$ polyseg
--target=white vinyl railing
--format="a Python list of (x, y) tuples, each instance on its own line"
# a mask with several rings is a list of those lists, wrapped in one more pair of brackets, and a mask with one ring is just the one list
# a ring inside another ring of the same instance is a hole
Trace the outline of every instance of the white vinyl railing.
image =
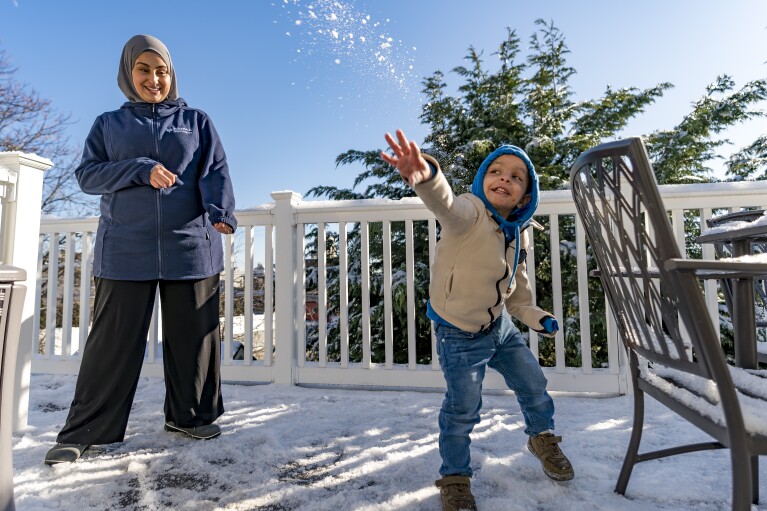
[[(238, 235), (225, 237), (226, 268), (223, 276), (222, 353), (222, 374), (225, 380), (283, 384), (431, 388), (444, 386), (432, 341), (431, 363), (417, 363), (416, 349), (417, 305), (415, 299), (416, 286), (425, 286), (415, 276), (416, 261), (432, 263), (437, 234), (435, 218), (418, 199), (337, 201), (303, 201), (298, 193), (273, 192), (273, 203), (257, 208), (237, 211)], [(43, 219), (40, 229), (32, 371), (76, 374), (91, 315), (91, 255), (97, 218)], [(576, 251), (580, 365), (568, 367), (564, 333), (560, 331), (554, 341), (555, 364), (544, 368), (552, 391), (622, 393), (627, 391), (623, 357), (609, 310), (606, 332), (607, 361), (602, 367), (593, 367), (591, 352), (595, 341), (589, 310), (587, 252), (582, 228), (576, 218), (575, 240), (559, 240), (559, 223), (576, 214), (570, 191), (544, 192), (536, 219), (549, 226), (549, 264), (552, 274), (551, 302), (555, 316), (564, 316), (561, 251)], [(682, 253), (685, 249), (685, 213), (694, 211), (701, 226), (716, 212), (767, 206), (767, 182), (660, 186)], [(153, 320), (148, 339), (143, 375), (162, 376), (162, 340), (160, 320)], [(394, 281), (403, 282), (406, 287), (406, 326), (398, 332), (392, 326)], [(403, 247), (392, 247), (392, 223), (404, 224), (405, 269), (393, 276), (392, 251)], [(348, 283), (352, 277), (359, 286), (359, 325), (350, 333)], [(421, 221), (426, 226), (428, 255), (414, 252), (414, 228)], [(704, 286), (711, 317), (719, 318), (716, 282), (707, 281)], [(324, 248), (332, 235), (332, 253), (322, 249), (308, 257), (306, 234), (315, 229), (317, 246)], [(316, 291), (316, 321), (307, 321), (307, 291)], [(371, 275), (384, 283), (375, 293), (383, 295), (382, 304), (371, 305)], [(330, 293), (330, 259), (337, 260), (338, 293)], [(486, 389), (505, 389), (501, 376), (491, 373), (487, 375)], [(371, 253), (370, 230), (381, 232), (382, 252)], [(383, 306), (382, 330), (371, 331), (371, 316)], [(542, 263), (532, 250), (527, 256), (529, 271), (535, 286), (534, 266)], [(329, 353), (331, 322), (339, 340), (338, 353)], [(372, 338), (383, 339), (383, 354), (376, 359), (372, 353)], [(407, 363), (394, 363), (395, 346), (407, 352)], [(530, 349), (538, 355), (539, 338), (530, 332)], [(349, 274), (349, 260), (360, 260), (359, 274)], [(328, 304), (338, 299), (338, 315), (328, 316)], [(350, 356), (351, 343), (361, 343), (360, 357)], [(703, 257), (714, 258), (713, 247), (703, 246)], [(349, 242), (350, 227), (359, 237), (353, 248)], [(311, 270), (315, 284), (307, 285), (306, 273)], [(310, 343), (316, 356), (306, 357)], [(235, 360), (236, 350), (246, 355)], [(317, 261), (307, 268), (306, 260)], [(311, 325), (312, 339), (306, 334)]]
[[(432, 343), (423, 354), (424, 334), (417, 326), (423, 310), (424, 269), (432, 262), (437, 235), (436, 221), (418, 200), (307, 201), (290, 191), (272, 193), (273, 202), (259, 208), (236, 211), (240, 226), (236, 235), (225, 238), (226, 265), (222, 280), (222, 372), (225, 380), (284, 384), (438, 388), (444, 386)], [(26, 270), (27, 277), (15, 378), (14, 430), (26, 427), (30, 372), (77, 373), (91, 318), (92, 287), (91, 260), (97, 218), (39, 219), (43, 172), (52, 165), (49, 160), (24, 153), (0, 153), (0, 255), (3, 262)], [(552, 390), (582, 392), (618, 393), (627, 392), (623, 355), (609, 311), (600, 319), (589, 310), (588, 252), (569, 191), (544, 192), (536, 219), (549, 226), (548, 259), (532, 251), (526, 256), (534, 285), (536, 265), (545, 264), (551, 271), (551, 290), (543, 289), (554, 313), (565, 323), (577, 324), (577, 358), (572, 358), (573, 342), (560, 332), (553, 342), (553, 361), (544, 368)], [(685, 239), (685, 221), (703, 224), (715, 213), (767, 205), (767, 181), (754, 182), (660, 186), (681, 249), (691, 242)], [(148, 338), (143, 374), (162, 376), (162, 324), (153, 319)], [(711, 316), (719, 319), (716, 282), (706, 280), (704, 288)], [(575, 254), (576, 308), (572, 307), (573, 294), (563, 294), (564, 276), (572, 281), (571, 254)], [(488, 389), (504, 389), (502, 379), (491, 371), (485, 384)], [(559, 239), (559, 225), (573, 224), (577, 227), (572, 238)], [(306, 234), (313, 231), (317, 246), (330, 248), (309, 254)], [(593, 347), (607, 349), (600, 367), (591, 356)], [(535, 354), (543, 345), (534, 333), (528, 341)], [(703, 257), (714, 258), (713, 246), (702, 246)], [(311, 322), (307, 318), (307, 303), (317, 303)], [(405, 261), (398, 267), (391, 263), (395, 253)], [(563, 318), (564, 310), (576, 310), (574, 318)], [(361, 263), (350, 271), (352, 260)], [(592, 325), (592, 319), (608, 325)]]

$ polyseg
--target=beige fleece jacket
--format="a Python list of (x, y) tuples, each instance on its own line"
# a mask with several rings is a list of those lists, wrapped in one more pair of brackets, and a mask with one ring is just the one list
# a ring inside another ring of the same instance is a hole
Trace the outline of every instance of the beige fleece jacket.
[(520, 234), (520, 256), (514, 279), (510, 282), (515, 251), (515, 243), (505, 248), (505, 237), (480, 198), (470, 193), (455, 196), (437, 161), (428, 155), (422, 155), (438, 169), (430, 180), (415, 185), (414, 190), (441, 225), (441, 238), (437, 244), (429, 289), (431, 306), (441, 318), (464, 331), (478, 332), (489, 326), (501, 313), (504, 305), (512, 316), (520, 320), (534, 331), (547, 335), (540, 322), (544, 318), (553, 315), (541, 309), (534, 304), (524, 256), (529, 246), (529, 237), (526, 230)]

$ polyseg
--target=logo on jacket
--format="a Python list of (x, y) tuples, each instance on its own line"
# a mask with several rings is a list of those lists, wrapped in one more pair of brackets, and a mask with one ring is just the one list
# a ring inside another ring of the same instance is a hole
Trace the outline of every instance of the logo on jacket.
[(192, 129), (184, 127), (168, 127), (165, 132), (178, 133), (183, 133), (190, 134), (192, 133)]

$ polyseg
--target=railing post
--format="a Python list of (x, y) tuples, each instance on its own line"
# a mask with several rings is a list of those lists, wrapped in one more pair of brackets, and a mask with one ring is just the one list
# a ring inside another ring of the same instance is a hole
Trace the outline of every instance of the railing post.
[[(51, 161), (36, 155), (17, 152), (0, 152), (0, 199), (2, 206), (2, 248), (0, 255), (3, 264), (9, 264), (22, 269), (26, 272), (26, 280), (20, 283), (30, 290), (34, 290), (37, 274), (38, 244), (40, 229), (43, 172), (54, 165)], [(14, 400), (13, 430), (17, 431), (27, 428), (31, 368), (35, 310), (35, 292), (28, 292), (25, 297), (22, 311), (15, 379), (16, 389)]]
[(275, 274), (275, 330), (274, 334), (275, 352), (275, 359), (273, 367), (273, 382), (280, 384), (291, 385), (295, 383), (296, 350), (297, 336), (295, 310), (297, 271), (296, 250), (296, 225), (294, 217), (294, 207), (302, 198), (300, 194), (290, 191), (281, 191), (270, 193), (275, 202), (274, 212), (275, 240), (274, 270)]

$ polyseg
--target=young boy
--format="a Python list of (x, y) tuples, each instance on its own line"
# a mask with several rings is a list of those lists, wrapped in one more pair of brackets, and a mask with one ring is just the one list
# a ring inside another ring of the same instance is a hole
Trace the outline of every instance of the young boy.
[(435, 482), (440, 491), (443, 511), (477, 509), (470, 488), (470, 433), (480, 420), (482, 383), (487, 365), (500, 372), (509, 388), (515, 392), (525, 420), (528, 448), (539, 459), (547, 476), (558, 481), (570, 480), (574, 477), (573, 467), (557, 445), (562, 438), (554, 435), (554, 404), (546, 389), (547, 382), (539, 365), (511, 319), (511, 314), (537, 332), (551, 336), (558, 330), (557, 318), (534, 305), (524, 259), (530, 241), (525, 230), (539, 203), (537, 175), (527, 154), (516, 146), (504, 145), (492, 152), (481, 164), (469, 193), (456, 197), (435, 159), (420, 152), (419, 147), (398, 129), (396, 140), (389, 134), (384, 135), (394, 155), (381, 153), (382, 159), (396, 168), (441, 223), (441, 238), (436, 248), (426, 314), (434, 323), (439, 361), (448, 387), (439, 416), (439, 449), (442, 461), (439, 472), (442, 478)]

